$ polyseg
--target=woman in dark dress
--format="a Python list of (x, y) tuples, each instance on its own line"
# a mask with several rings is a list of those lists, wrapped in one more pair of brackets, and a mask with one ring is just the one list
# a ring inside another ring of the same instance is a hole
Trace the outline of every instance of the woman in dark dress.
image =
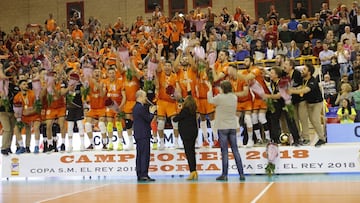
[(196, 115), (196, 103), (194, 99), (191, 95), (190, 85), (188, 82), (188, 95), (185, 99), (182, 105), (182, 108), (179, 114), (176, 115), (172, 120), (179, 123), (179, 132), (182, 139), (188, 163), (190, 170), (190, 174), (187, 180), (198, 180), (198, 175), (196, 169), (195, 147), (195, 143), (197, 138), (198, 133), (198, 129)]

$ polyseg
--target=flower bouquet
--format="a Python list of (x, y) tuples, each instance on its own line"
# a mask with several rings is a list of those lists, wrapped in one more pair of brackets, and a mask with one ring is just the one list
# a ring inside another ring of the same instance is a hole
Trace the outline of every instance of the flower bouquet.
[(262, 96), (266, 93), (265, 92), (263, 88), (260, 84), (259, 82), (254, 79), (254, 80), (251, 81), (249, 86), (250, 90), (250, 91), (254, 97), (253, 93), (254, 94), (255, 93), (257, 95), (261, 97), (264, 97)]
[(85, 100), (86, 100), (90, 92), (90, 86), (88, 81), (85, 81), (83, 86), (81, 88), (81, 93), (84, 101)]
[(41, 84), (40, 80), (36, 79), (35, 78), (32, 82), (32, 87), (35, 94), (35, 100), (36, 98), (34, 105), (36, 113), (41, 113), (42, 107), (42, 103), (40, 98), (41, 90)]
[(278, 84), (279, 88), (279, 92), (281, 96), (284, 100), (285, 101), (285, 105), (283, 108), (288, 114), (291, 119), (294, 119), (294, 113), (295, 109), (294, 106), (291, 101), (291, 94), (290, 96), (287, 92), (287, 90), (290, 86), (290, 81), (291, 81), (289, 77), (284, 77), (282, 78), (281, 78)]
[(53, 101), (54, 89), (55, 83), (55, 79), (54, 74), (55, 73), (51, 72), (49, 73), (48, 73), (46, 77), (47, 91), (47, 96), (48, 106), (50, 106)]
[(156, 73), (156, 70), (158, 66), (158, 64), (151, 61), (149, 61), (147, 65), (148, 66), (147, 71), (147, 78), (148, 80), (152, 80), (154, 77)]
[(120, 109), (117, 103), (110, 98), (108, 98), (105, 100), (105, 104), (106, 108), (110, 109), (116, 112), (120, 112)]
[(194, 50), (195, 59), (200, 59), (204, 60), (205, 58), (205, 51), (203, 47), (199, 45), (195, 47)]
[(127, 67), (131, 66), (130, 65), (130, 60), (129, 51), (128, 49), (124, 47), (125, 48), (120, 48), (118, 51), (118, 55), (120, 59), (124, 64)]
[(144, 81), (144, 87), (143, 88), (145, 92), (149, 92), (147, 91), (154, 89), (154, 81), (150, 79), (148, 79)]
[(24, 126), (24, 124), (21, 119), (22, 118), (23, 108), (22, 103), (14, 103), (13, 105), (14, 115), (16, 119), (16, 124), (15, 122), (16, 126), (19, 128), (20, 132)]
[(275, 163), (275, 162), (278, 156), (279, 152), (278, 145), (275, 143), (269, 142), (266, 147), (266, 151), (268, 162), (268, 163), (265, 169), (267, 175), (270, 177), (274, 174), (276, 168)]

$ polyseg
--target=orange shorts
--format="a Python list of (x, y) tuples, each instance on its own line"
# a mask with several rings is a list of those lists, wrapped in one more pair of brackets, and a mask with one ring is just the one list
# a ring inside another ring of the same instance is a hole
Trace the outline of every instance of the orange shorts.
[(254, 110), (267, 109), (267, 105), (265, 101), (261, 99), (256, 99), (255, 97), (255, 99), (252, 103), (252, 109)]
[(134, 105), (135, 107), (136, 101), (126, 101), (124, 107), (124, 109), (123, 109), (126, 114), (132, 114), (133, 109)]
[(101, 117), (105, 117), (106, 115), (106, 109), (91, 109), (86, 113), (86, 117), (94, 118), (95, 119), (99, 119)]
[(197, 102), (197, 111), (201, 114), (206, 115), (214, 112), (215, 110), (215, 109), (214, 105), (209, 103), (207, 99), (198, 99), (196, 100)]
[(250, 100), (246, 100), (248, 101), (239, 102), (238, 100), (237, 107), (237, 111), (251, 111), (252, 109), (252, 101)]
[(41, 117), (40, 114), (34, 114), (32, 115), (26, 116), (22, 116), (22, 120), (21, 118), (22, 122), (23, 122), (27, 124), (30, 124), (35, 121), (41, 121)]
[(46, 109), (43, 108), (41, 111), (41, 114), (40, 115), (41, 121), (45, 121), (46, 119)]
[(160, 98), (157, 102), (157, 115), (160, 116), (164, 116), (171, 117), (177, 114), (178, 113), (178, 109), (177, 102), (169, 102), (164, 100), (160, 100)]
[(49, 107), (46, 111), (46, 120), (50, 120), (55, 119), (61, 117), (65, 117), (66, 113), (66, 107), (64, 107), (62, 108), (51, 109)]
[(106, 112), (105, 113), (106, 117), (111, 118), (115, 118), (117, 114), (117, 112), (111, 109), (106, 108)]

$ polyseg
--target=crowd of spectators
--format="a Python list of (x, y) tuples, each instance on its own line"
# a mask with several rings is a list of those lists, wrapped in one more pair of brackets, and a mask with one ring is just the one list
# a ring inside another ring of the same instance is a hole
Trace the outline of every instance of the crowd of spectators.
[(58, 26), (51, 13), (44, 24), (31, 24), (24, 28), (16, 26), (9, 33), (5, 33), (0, 26), (0, 52), (2, 68), (0, 78), (13, 77), (15, 81), (25, 80), (31, 80), (43, 69), (50, 70), (55, 69), (55, 64), (62, 64), (59, 74), (66, 76), (66, 70), (80, 70), (87, 66), (102, 70), (101, 77), (106, 78), (107, 69), (115, 65), (118, 59), (118, 53), (125, 49), (129, 51), (131, 59), (139, 69), (147, 65), (153, 54), (160, 50), (159, 63), (169, 60), (174, 62), (178, 54), (178, 49), (188, 47), (194, 56), (202, 52), (209, 61), (212, 53), (218, 53), (223, 50), (227, 50), (229, 54), (229, 61), (242, 61), (250, 55), (255, 61), (270, 60), (275, 60), (276, 56), (281, 55), (291, 59), (297, 59), (303, 56), (318, 56), (321, 69), (319, 78), (324, 89), (324, 98), (330, 106), (354, 106), (356, 112), (360, 115), (360, 97), (358, 93), (360, 88), (360, 56), (359, 43), (360, 39), (359, 4), (355, 1), (349, 6), (340, 3), (330, 10), (327, 3), (322, 3), (320, 10), (312, 17), (300, 2), (296, 4), (290, 19), (284, 19), (276, 10), (274, 4), (270, 7), (267, 16), (256, 19), (248, 14), (243, 8), (237, 7), (234, 12), (230, 11), (225, 7), (218, 13), (213, 11), (211, 7), (204, 9), (197, 8), (185, 14), (177, 13), (173, 16), (166, 16), (158, 6), (150, 17), (145, 18), (139, 14), (134, 22), (127, 26), (120, 16), (112, 23), (104, 24), (99, 18), (91, 17), (83, 24), (75, 15), (69, 28)]

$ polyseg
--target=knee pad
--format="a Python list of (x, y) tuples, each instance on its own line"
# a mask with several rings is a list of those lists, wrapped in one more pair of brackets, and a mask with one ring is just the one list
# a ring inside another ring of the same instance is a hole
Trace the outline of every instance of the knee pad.
[(178, 122), (174, 122), (171, 118), (171, 121), (173, 129), (178, 129)]
[(123, 131), (123, 129), (122, 122), (118, 121), (115, 122), (115, 123), (118, 133)]
[(112, 133), (113, 131), (113, 122), (108, 122), (107, 125), (107, 132)]
[(263, 124), (267, 123), (267, 121), (265, 113), (259, 113), (259, 118), (258, 119), (261, 124)]
[(158, 130), (164, 130), (165, 126), (165, 120), (158, 120), (158, 122), (157, 126)]
[(130, 119), (125, 119), (125, 125), (126, 129), (132, 129), (133, 123), (134, 122)]
[(92, 124), (88, 122), (86, 122), (85, 125), (85, 132), (88, 133), (92, 132)]
[(245, 123), (247, 128), (252, 128), (253, 126), (252, 122), (252, 118), (250, 114), (245, 114), (244, 119), (244, 123)]
[(106, 127), (105, 122), (100, 121), (98, 125), (100, 130), (101, 134), (105, 134), (106, 132)]
[(252, 122), (253, 124), (258, 123), (258, 113), (252, 113), (251, 118), (252, 116)]
[(82, 120), (80, 120), (75, 123), (77, 123), (78, 133), (83, 136), (84, 134), (84, 125)]

